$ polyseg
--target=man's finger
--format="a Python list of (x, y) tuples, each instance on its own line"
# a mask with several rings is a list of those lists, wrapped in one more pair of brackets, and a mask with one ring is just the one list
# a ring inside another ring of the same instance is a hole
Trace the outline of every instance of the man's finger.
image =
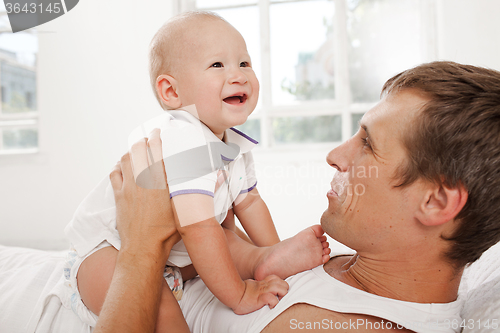
[(121, 159), (120, 165), (122, 176), (122, 178), (124, 183), (128, 183), (135, 182), (134, 176), (131, 163), (131, 158), (129, 153), (124, 154)]
[(112, 172), (110, 174), (110, 179), (112, 187), (114, 192), (119, 191), (122, 189), (123, 182), (123, 178), (122, 171), (120, 166), (120, 162), (117, 162), (117, 163), (113, 168)]
[(148, 138), (148, 157), (151, 165), (161, 160), (162, 160), (162, 144), (160, 136), (160, 129), (154, 129), (149, 133)]
[[(147, 169), (149, 165), (148, 161), (147, 150), (147, 138), (144, 138), (133, 144), (130, 150), (130, 152), (132, 163), (132, 168), (135, 181), (139, 175)], [(123, 170), (123, 165), (122, 168)]]
[(160, 136), (160, 129), (154, 129), (150, 133), (148, 137), (148, 158), (150, 165), (150, 169), (148, 174), (151, 178), (151, 182), (150, 186), (154, 189), (166, 189), (166, 179), (163, 161), (162, 156), (162, 144)]

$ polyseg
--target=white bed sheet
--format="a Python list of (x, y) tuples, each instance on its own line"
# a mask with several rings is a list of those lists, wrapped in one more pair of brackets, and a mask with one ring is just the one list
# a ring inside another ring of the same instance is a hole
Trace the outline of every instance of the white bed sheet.
[(91, 328), (87, 325), (83, 324), (70, 308), (63, 306), (58, 296), (64, 291), (63, 269), (66, 252), (51, 252), (22, 248), (0, 246), (0, 333), (35, 332), (46, 333), (91, 332)]
[[(0, 333), (32, 332), (43, 333), (92, 332), (92, 328), (80, 321), (68, 305), (62, 304), (58, 296), (64, 291), (63, 285), (64, 281), (63, 273), (65, 252), (50, 252), (24, 248), (8, 247), (0, 245)], [(500, 242), (486, 252), (478, 261), (465, 270), (459, 292), (465, 296), (466, 301), (462, 313), (465, 322), (457, 323), (465, 326), (463, 332), (490, 332), (500, 331)], [(494, 321), (498, 324), (498, 329), (493, 328)], [(489, 322), (488, 328), (483, 324)]]

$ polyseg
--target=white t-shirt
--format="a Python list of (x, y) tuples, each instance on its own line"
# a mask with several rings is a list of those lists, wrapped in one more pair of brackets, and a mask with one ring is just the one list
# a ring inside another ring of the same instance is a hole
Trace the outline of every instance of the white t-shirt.
[[(223, 222), (234, 201), (239, 200), (256, 186), (256, 181), (253, 158), (250, 150), (258, 143), (233, 127), (225, 131), (224, 143), (214, 135), (209, 128), (188, 112), (183, 110), (167, 111), (159, 116), (148, 121), (133, 131), (129, 138), (131, 144), (146, 136), (153, 128), (161, 129), (162, 151), (171, 197), (183, 194), (198, 193), (213, 196), (215, 216), (219, 223)], [(113, 192), (109, 177), (105, 177), (97, 186), (81, 203), (70, 222), (64, 230), (78, 256), (84, 257), (102, 242), (106, 241), (119, 250), (121, 243), (116, 227), (116, 210)], [(172, 248), (168, 264), (183, 267), (192, 263), (182, 240)], [(226, 180), (221, 183), (221, 172), (225, 172)]]
[[(272, 310), (268, 306), (247, 315), (237, 315), (229, 308), (220, 302), (208, 289), (199, 277), (185, 282), (183, 298), (179, 303), (192, 333), (232, 333), (236, 332), (255, 333), (261, 332), (266, 326), (280, 314), (294, 304), (303, 303), (342, 313), (354, 313), (370, 315), (384, 319), (385, 328), (396, 327), (398, 324), (416, 332), (429, 333), (448, 333), (459, 332), (461, 319), (459, 314), (463, 304), (461, 298), (451, 303), (418, 303), (401, 301), (374, 295), (350, 286), (337, 280), (326, 273), (322, 265), (313, 269), (297, 274), (286, 279), (289, 285), (289, 291)], [(319, 330), (329, 331), (334, 329), (372, 327), (362, 321), (339, 323), (332, 323), (325, 319), (316, 324)], [(290, 320), (290, 328), (307, 331), (308, 325), (313, 328), (314, 322), (301, 322)], [(383, 327), (373, 327), (375, 331)]]

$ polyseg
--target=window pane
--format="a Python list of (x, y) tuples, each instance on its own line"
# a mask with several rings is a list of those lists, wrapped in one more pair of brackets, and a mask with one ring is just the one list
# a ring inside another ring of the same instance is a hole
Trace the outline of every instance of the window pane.
[[(12, 31), (8, 17), (8, 15), (4, 14), (5, 15), (0, 15), (0, 31), (4, 32), (5, 31), (11, 32)], [(6, 12), (6, 9), (4, 1), (0, 1), (0, 13), (2, 13)]]
[(311, 1), (274, 4), (270, 6), (270, 29), (271, 63), (272, 99), (274, 104), (289, 104), (295, 101), (329, 99), (334, 98), (334, 75), (333, 71), (334, 61), (332, 25), (334, 13), (334, 1), (318, 0)]
[(216, 7), (235, 6), (239, 5), (256, 4), (258, 0), (196, 0), (196, 7), (200, 9), (207, 8)]
[(365, 114), (351, 114), (352, 124), (351, 136), (352, 135), (354, 135), (359, 129), (359, 122), (363, 116)]
[(3, 129), (2, 132), (3, 145), (3, 149), (7, 150), (10, 149), (19, 149), (34, 148), (38, 147), (38, 129)]
[(380, 90), (387, 79), (401, 71), (421, 63), (423, 59), (421, 52), (420, 13), (419, 0), (349, 0), (348, 30), (349, 40), (349, 70), (353, 102), (371, 102), (379, 100)]
[(243, 125), (236, 126), (237, 130), (238, 129), (255, 140), (259, 142), (261, 141), (261, 133), (260, 120), (258, 119), (251, 119), (246, 121)]
[(275, 143), (296, 143), (319, 142), (328, 142), (341, 141), (341, 116), (336, 115), (334, 116), (300, 117), (274, 118), (272, 122), (272, 126)]
[[(214, 11), (225, 19), (240, 32), (245, 40), (250, 57), (251, 57), (253, 70), (256, 74), (260, 82), (261, 78), (260, 36), (259, 29), (259, 18), (258, 9), (255, 5), (250, 7), (218, 10)], [(260, 98), (256, 110), (260, 108)]]
[(1, 106), (0, 113), (9, 114), (19, 113), (33, 111), (37, 111), (36, 71), (36, 55), (38, 47), (37, 36), (33, 33), (26, 33), (20, 32), (15, 34), (8, 32), (0, 33), (0, 84)]

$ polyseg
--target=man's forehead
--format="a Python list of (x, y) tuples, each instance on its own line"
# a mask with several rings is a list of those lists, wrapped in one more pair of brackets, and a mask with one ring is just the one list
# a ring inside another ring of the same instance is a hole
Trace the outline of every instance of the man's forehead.
[(365, 114), (360, 122), (366, 125), (380, 123), (389, 126), (401, 127), (410, 123), (417, 117), (423, 107), (428, 100), (413, 90), (408, 89), (399, 92), (388, 94), (374, 107)]
[(419, 114), (422, 107), (428, 100), (411, 90), (404, 90), (399, 92), (386, 95), (378, 104), (366, 113), (360, 121), (360, 125), (367, 130), (373, 143), (380, 149), (385, 150), (393, 149), (397, 146), (402, 145), (401, 139), (412, 129), (412, 124), (414, 120)]

